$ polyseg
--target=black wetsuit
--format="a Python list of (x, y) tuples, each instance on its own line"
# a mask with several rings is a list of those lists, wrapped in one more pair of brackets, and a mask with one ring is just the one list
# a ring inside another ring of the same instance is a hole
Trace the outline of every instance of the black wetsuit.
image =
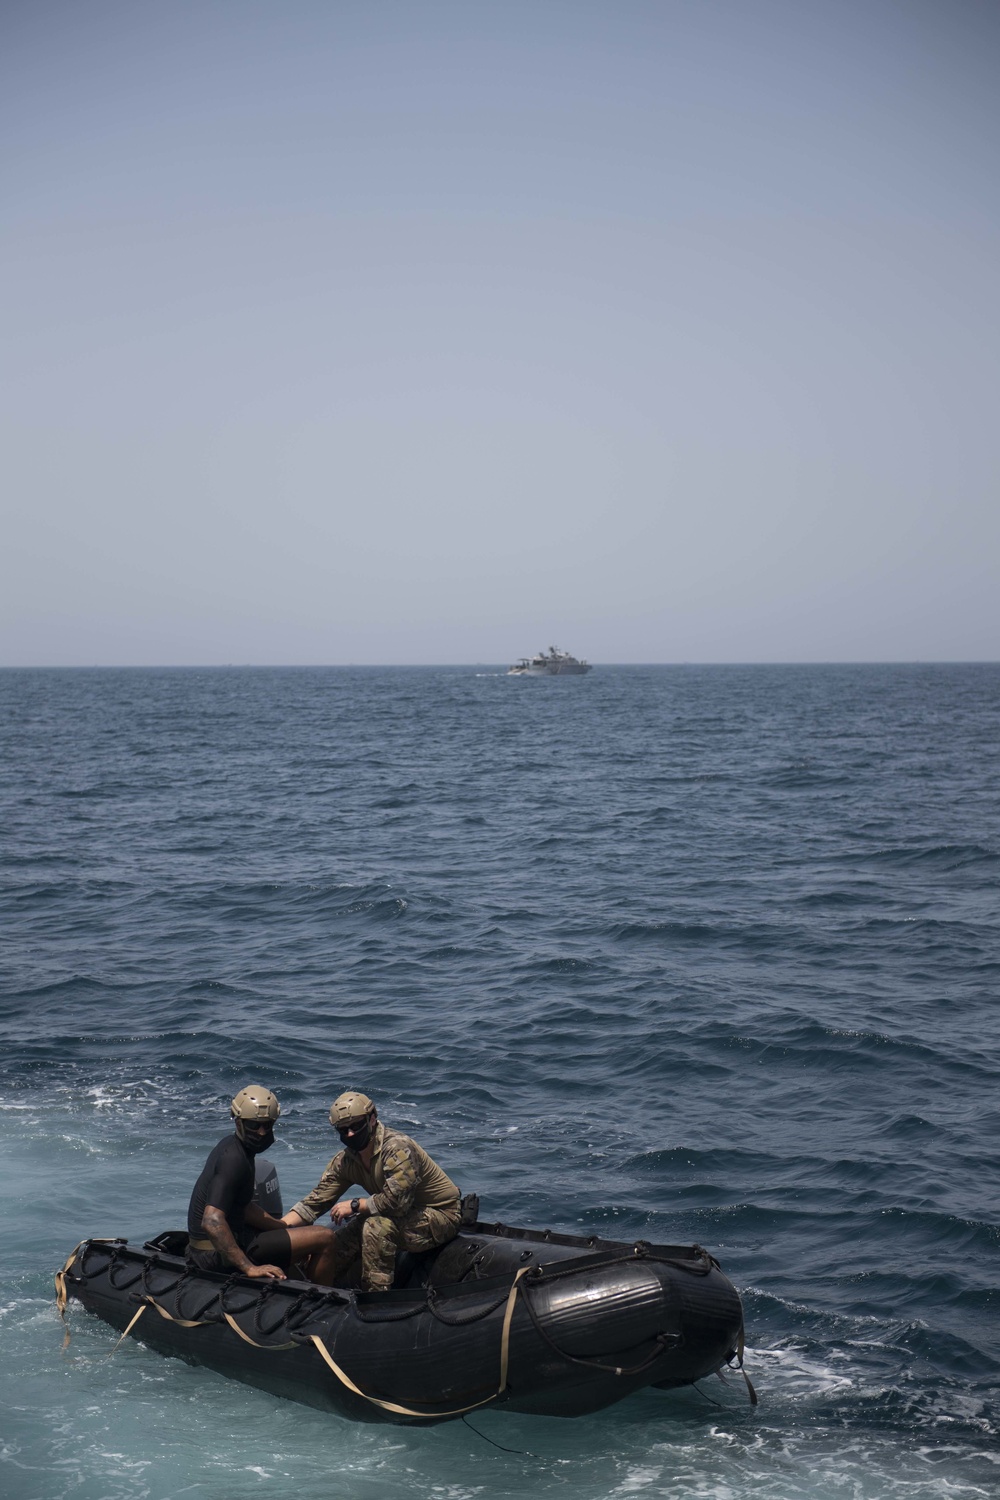
[[(288, 1265), (290, 1244), (286, 1229), (257, 1231), (245, 1224), (245, 1211), (253, 1199), (255, 1184), (254, 1156), (235, 1133), (221, 1139), (209, 1155), (192, 1193), (188, 1211), (188, 1234), (192, 1241), (208, 1242), (208, 1235), (201, 1222), (205, 1209), (210, 1203), (224, 1214), (237, 1244), (252, 1261)], [(188, 1258), (201, 1269), (234, 1271), (233, 1267), (213, 1249), (188, 1248)]]

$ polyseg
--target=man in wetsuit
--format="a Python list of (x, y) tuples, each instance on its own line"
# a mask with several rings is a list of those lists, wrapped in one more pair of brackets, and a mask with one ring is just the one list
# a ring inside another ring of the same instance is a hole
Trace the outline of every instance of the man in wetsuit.
[[(364, 1289), (375, 1291), (392, 1289), (396, 1254), (401, 1248), (416, 1254), (446, 1243), (456, 1235), (462, 1219), (458, 1187), (413, 1139), (378, 1122), (376, 1107), (368, 1096), (351, 1090), (339, 1096), (330, 1109), (330, 1120), (345, 1147), (330, 1161), (316, 1188), (282, 1218), (292, 1234), (303, 1232), (294, 1226), (313, 1225), (318, 1216), (331, 1208), (331, 1220), (339, 1228), (331, 1258), (336, 1276), (342, 1273), (360, 1256)], [(352, 1185), (361, 1186), (370, 1196), (337, 1203), (342, 1193)]]
[(254, 1158), (274, 1142), (274, 1124), (281, 1111), (273, 1092), (253, 1084), (238, 1093), (230, 1105), (236, 1133), (223, 1138), (210, 1153), (192, 1193), (188, 1213), (188, 1261), (199, 1269), (220, 1271), (234, 1269), (250, 1277), (272, 1277), (283, 1279), (293, 1262), (302, 1264), (311, 1279), (330, 1284), (333, 1278), (336, 1237), (332, 1230), (316, 1227), (292, 1230), (253, 1202), (255, 1179)]

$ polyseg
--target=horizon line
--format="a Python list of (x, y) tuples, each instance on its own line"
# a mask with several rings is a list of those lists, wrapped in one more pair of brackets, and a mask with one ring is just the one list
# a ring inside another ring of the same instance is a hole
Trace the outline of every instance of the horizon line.
[[(343, 661), (310, 663), (294, 662), (269, 663), (253, 662), (172, 662), (160, 663), (128, 662), (0, 664), (0, 672), (27, 671), (277, 671), (344, 670), (456, 670), (480, 668), (507, 671), (506, 663), (486, 661), (444, 662), (363, 662)], [(720, 660), (624, 661), (588, 662), (591, 668), (671, 667), (676, 668), (749, 667), (824, 667), (947, 666), (1000, 666), (1000, 658), (918, 658), (857, 659), (813, 658), (802, 660)]]

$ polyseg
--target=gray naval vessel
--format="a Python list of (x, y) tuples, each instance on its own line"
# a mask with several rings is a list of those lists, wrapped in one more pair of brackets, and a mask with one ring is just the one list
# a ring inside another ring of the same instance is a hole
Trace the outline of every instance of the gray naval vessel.
[(528, 676), (582, 675), (592, 670), (591, 664), (551, 645), (547, 651), (543, 650), (532, 657), (523, 657), (509, 667), (507, 675)]

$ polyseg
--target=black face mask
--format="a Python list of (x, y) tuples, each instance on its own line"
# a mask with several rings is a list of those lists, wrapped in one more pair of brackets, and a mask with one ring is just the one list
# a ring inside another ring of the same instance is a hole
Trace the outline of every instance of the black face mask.
[(341, 1142), (345, 1148), (357, 1154), (363, 1151), (370, 1142), (373, 1131), (373, 1125), (370, 1116), (362, 1125), (349, 1134), (345, 1131), (338, 1131)]
[(236, 1120), (236, 1132), (240, 1140), (252, 1155), (257, 1155), (268, 1149), (273, 1144), (275, 1139), (273, 1125), (269, 1123), (266, 1132), (246, 1131), (244, 1121)]

